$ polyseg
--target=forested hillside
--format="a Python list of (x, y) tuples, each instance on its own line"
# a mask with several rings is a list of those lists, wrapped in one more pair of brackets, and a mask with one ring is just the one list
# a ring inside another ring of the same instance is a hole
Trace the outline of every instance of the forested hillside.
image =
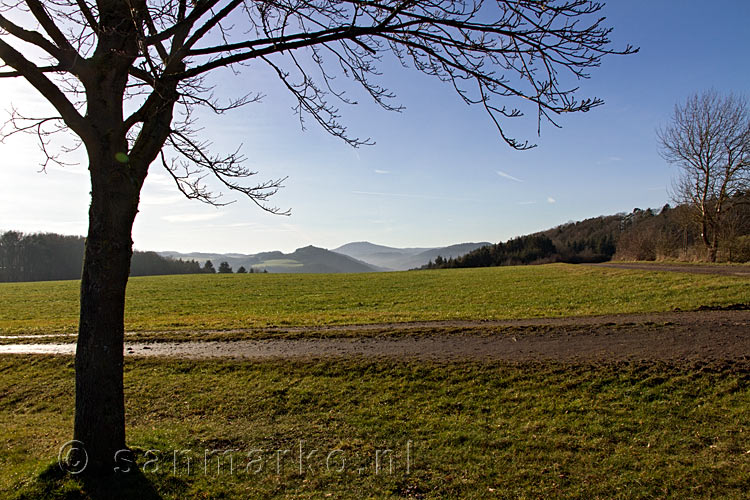
[[(42, 233), (26, 234), (15, 231), (8, 231), (0, 235), (0, 282), (37, 281), (79, 279), (81, 275), (85, 238), (78, 236), (67, 236), (51, 233)], [(150, 275), (199, 273), (204, 271), (196, 261), (187, 261), (162, 257), (154, 252), (145, 252), (135, 251), (131, 263), (131, 276)]]
[(457, 258), (445, 258), (439, 256), (425, 267), (429, 269), (436, 268), (483, 267), (493, 266), (538, 264), (556, 262), (580, 263), (589, 262), (601, 262), (611, 260), (616, 250), (616, 244), (622, 232), (625, 214), (594, 218), (576, 222), (570, 222), (543, 232), (516, 238), (503, 242), (484, 246)]
[(554, 244), (556, 251), (556, 260), (569, 263), (600, 262), (610, 260), (616, 252), (616, 245), (623, 228), (623, 220), (627, 217), (623, 214), (597, 217), (577, 222), (570, 222), (542, 232), (537, 234), (549, 238)]
[[(545, 231), (482, 247), (459, 257), (445, 259), (441, 255), (424, 267), (429, 269), (534, 264), (554, 262), (581, 263), (601, 262), (611, 260), (672, 260), (697, 261), (706, 259), (706, 250), (701, 241), (701, 228), (691, 207), (687, 205), (681, 205), (674, 208), (667, 204), (660, 210), (635, 208), (632, 213), (598, 217), (576, 222), (570, 222)], [(719, 261), (750, 262), (750, 195), (735, 196), (730, 205), (730, 211), (724, 215), (719, 256)]]

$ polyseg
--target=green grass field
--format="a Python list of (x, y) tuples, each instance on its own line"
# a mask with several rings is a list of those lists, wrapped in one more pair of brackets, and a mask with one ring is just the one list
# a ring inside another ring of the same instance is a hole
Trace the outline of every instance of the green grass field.
[[(509, 364), (344, 361), (332, 362), (202, 362), (142, 360), (128, 360), (125, 375), (128, 441), (142, 465), (149, 460), (135, 498), (147, 499), (149, 490), (164, 498), (528, 498), (745, 498), (750, 484), (750, 397), (748, 373), (730, 365), (675, 366), (653, 363), (624, 363), (615, 365)], [(71, 437), (73, 398), (72, 358), (0, 356), (0, 498), (113, 498), (112, 485), (122, 492), (129, 483), (84, 484), (56, 472), (57, 449)], [(303, 471), (298, 466), (302, 441)]]
[[(749, 301), (750, 278), (743, 277), (636, 271), (556, 264), (542, 266), (444, 270), (437, 271), (332, 275), (296, 274), (198, 275), (132, 278), (128, 286), (125, 328), (130, 331), (246, 329), (271, 326), (352, 324), (430, 320), (481, 320), (664, 311), (730, 304)], [(0, 283), (0, 334), (75, 333), (78, 316), (78, 282)]]
[[(197, 498), (709, 498), (744, 499), (750, 487), (750, 375), (746, 364), (626, 362), (603, 364), (389, 361), (364, 360), (247, 362), (243, 361), (192, 361), (127, 358), (125, 368), (127, 435), (144, 473), (85, 483), (60, 473), (56, 458), (60, 448), (72, 435), (74, 378), (72, 357), (0, 355), (0, 498), (30, 499)], [(200, 339), (204, 330), (293, 325), (315, 325), (457, 319), (493, 319), (681, 310), (748, 302), (749, 278), (622, 270), (564, 265), (352, 275), (214, 275), (132, 278), (129, 287), (125, 327), (141, 332), (165, 330), (188, 339)], [(0, 284), (0, 328), (3, 334), (76, 332), (78, 282)]]

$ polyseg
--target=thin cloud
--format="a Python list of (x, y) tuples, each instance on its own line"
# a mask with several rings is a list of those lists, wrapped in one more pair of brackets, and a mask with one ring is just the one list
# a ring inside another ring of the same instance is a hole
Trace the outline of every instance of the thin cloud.
[(46, 168), (47, 172), (59, 172), (67, 174), (78, 175), (88, 175), (89, 173), (86, 169), (81, 167), (77, 165), (58, 166), (50, 165)]
[(260, 225), (259, 223), (253, 222), (241, 222), (239, 223), (234, 223), (224, 224), (217, 227), (221, 227), (232, 228), (243, 227), (259, 227)]
[(168, 195), (164, 196), (154, 195), (144, 195), (141, 201), (141, 205), (148, 205), (157, 206), (168, 205), (172, 205), (181, 201), (186, 198), (181, 195)]
[(507, 179), (511, 180), (515, 182), (520, 182), (518, 183), (524, 182), (524, 181), (509, 174), (503, 171), (497, 169), (496, 173), (500, 176)]
[(163, 186), (168, 186), (172, 187), (176, 184), (173, 179), (167, 176), (162, 174), (155, 173), (153, 174), (149, 174), (146, 179), (146, 184), (156, 185)]
[[(274, 225), (268, 225), (257, 223), (228, 223), (224, 224), (210, 224), (210, 230), (235, 229), (243, 227), (250, 228), (253, 232), (274, 233), (280, 233), (284, 234), (289, 233), (299, 233), (301, 232), (297, 226), (288, 224)], [(205, 234), (206, 226), (194, 225), (180, 228), (180, 232), (192, 232)], [(178, 221), (183, 223), (183, 220)]]
[(252, 228), (259, 232), (278, 232), (282, 233), (289, 232), (300, 232), (298, 225), (289, 224), (271, 225), (254, 222), (242, 222), (240, 223), (233, 223), (213, 225), (211, 227), (220, 228), (236, 228), (243, 227)]
[(454, 201), (459, 201), (463, 202), (472, 201), (477, 201), (476, 199), (466, 198), (456, 198), (440, 196), (424, 195), (415, 194), (397, 193), (376, 192), (364, 191), (352, 191), (353, 194), (370, 196), (389, 197), (403, 198), (416, 199), (431, 200)]
[(374, 173), (381, 175), (385, 175), (390, 174), (390, 171), (386, 170), (376, 169), (375, 168)]
[(597, 161), (596, 164), (599, 165), (603, 165), (607, 164), (620, 162), (624, 161), (624, 158), (617, 156), (609, 156), (609, 157)]
[(217, 213), (195, 214), (180, 214), (163, 216), (162, 219), (168, 222), (195, 222), (211, 220), (221, 217), (224, 213), (218, 212)]
[(536, 204), (536, 201), (531, 200), (529, 201), (525, 201), (519, 202), (516, 204), (521, 205), (531, 205)]
[(552, 204), (556, 203), (556, 200), (554, 198), (550, 197), (548, 197), (547, 200), (548, 203)]

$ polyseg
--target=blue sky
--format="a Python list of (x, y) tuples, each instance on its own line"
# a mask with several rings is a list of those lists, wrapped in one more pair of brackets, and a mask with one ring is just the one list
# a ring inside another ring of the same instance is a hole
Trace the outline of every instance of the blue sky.
[[(696, 1), (611, 0), (605, 9), (615, 46), (636, 45), (642, 50), (637, 55), (610, 57), (584, 81), (567, 83), (581, 85), (581, 96), (601, 96), (607, 104), (588, 113), (560, 117), (561, 130), (545, 124), (538, 138), (534, 115), (514, 120), (509, 129), (539, 145), (535, 150), (517, 153), (504, 144), (482, 109), (464, 105), (451, 89), (418, 73), (387, 65), (384, 81), (407, 109), (401, 113), (384, 112), (354, 92), (362, 104), (342, 107), (343, 120), (355, 135), (374, 138), (376, 145), (353, 149), (311, 124), (303, 132), (291, 110), (292, 102), (267, 72), (251, 67), (240, 76), (217, 75), (217, 91), (236, 96), (243, 88), (265, 93), (264, 101), (218, 118), (202, 115), (203, 135), (223, 151), (234, 150), (241, 142), (250, 167), (259, 171), (258, 180), (288, 176), (285, 187), (273, 200), (275, 205), (293, 210), (291, 217), (270, 216), (243, 199), (219, 209), (183, 199), (158, 165), (151, 166), (134, 230), (136, 249), (253, 253), (268, 250), (290, 251), (309, 244), (330, 248), (352, 241), (366, 240), (392, 246), (438, 246), (467, 241), (499, 241), (574, 220), (646, 207), (659, 207), (669, 201), (668, 188), (675, 171), (658, 156), (655, 128), (667, 123), (674, 106), (692, 93), (710, 88), (745, 93), (750, 77), (746, 24), (750, 16), (750, 2), (743, 0)], [(84, 165), (48, 168), (47, 173), (38, 173), (40, 157), (31, 137), (13, 137), (0, 146), (4, 162), (0, 196), (0, 229), (85, 234), (89, 186)], [(2, 81), (0, 109), (43, 110), (43, 101), (19, 82)]]

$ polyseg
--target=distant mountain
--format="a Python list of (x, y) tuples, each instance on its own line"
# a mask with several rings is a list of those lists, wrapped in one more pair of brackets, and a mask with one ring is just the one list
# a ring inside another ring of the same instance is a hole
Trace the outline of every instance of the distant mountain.
[(410, 269), (405, 266), (404, 262), (415, 255), (425, 251), (430, 250), (430, 248), (396, 248), (378, 245), (368, 242), (352, 242), (332, 250), (334, 252), (357, 259), (387, 270), (399, 270)]
[(381, 271), (383, 270), (362, 261), (324, 249), (312, 246), (308, 246), (296, 250), (294, 253), (288, 255), (287, 258), (304, 264), (298, 272), (331, 273), (351, 273)]
[(235, 272), (242, 265), (249, 271), (251, 267), (257, 271), (267, 270), (272, 273), (350, 273), (373, 272), (384, 270), (351, 257), (312, 246), (307, 246), (289, 254), (285, 254), (279, 251), (266, 252), (255, 254), (241, 254), (233, 253), (225, 254), (197, 252), (193, 253), (182, 253), (170, 251), (158, 252), (161, 256), (176, 258), (180, 258), (184, 260), (193, 259), (203, 264), (207, 260), (211, 260), (216, 268), (220, 262), (226, 261)]
[(388, 270), (406, 270), (420, 267), (435, 259), (439, 255), (445, 258), (460, 256), (482, 246), (488, 245), (488, 242), (476, 243), (464, 243), (446, 247), (432, 248), (397, 248), (378, 245), (368, 242), (353, 242), (331, 250), (337, 253), (355, 258), (374, 266)]
[(357, 258), (361, 258), (375, 254), (381, 254), (386, 255), (390, 254), (397, 255), (414, 255), (430, 249), (430, 247), (416, 248), (397, 248), (374, 244), (369, 242), (364, 241), (362, 242), (352, 242), (332, 250), (333, 251)]

